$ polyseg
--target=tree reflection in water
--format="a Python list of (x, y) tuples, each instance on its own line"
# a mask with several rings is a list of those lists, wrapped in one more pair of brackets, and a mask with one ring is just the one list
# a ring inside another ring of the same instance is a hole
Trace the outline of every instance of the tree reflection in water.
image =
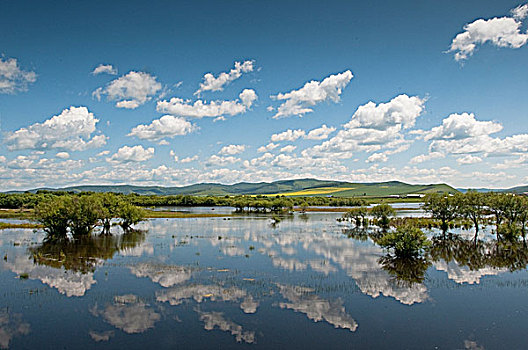
[(99, 261), (111, 259), (117, 253), (124, 250), (133, 248), (144, 242), (146, 234), (144, 231), (134, 230), (129, 230), (121, 235), (90, 235), (72, 239), (65, 238), (61, 239), (51, 239), (45, 240), (41, 245), (28, 249), (31, 255), (35, 264), (48, 266), (54, 268), (63, 268), (66, 270), (83, 273), (94, 272)]
[(416, 283), (420, 284), (424, 282), (426, 270), (431, 266), (431, 261), (425, 257), (400, 257), (388, 254), (382, 257), (378, 260), (383, 269), (387, 271), (401, 287), (410, 287)]
[[(467, 239), (457, 235), (447, 234), (432, 237), (430, 247), (424, 255), (415, 258), (407, 257), (399, 257), (392, 254), (388, 254), (380, 258), (378, 262), (395, 280), (403, 286), (410, 286), (423, 283), (428, 269), (433, 263), (453, 263), (460, 267), (466, 268), (470, 271), (488, 270), (486, 274), (490, 271), (514, 271), (526, 269), (528, 265), (528, 248), (523, 241), (511, 240), (483, 240)], [(343, 230), (343, 234), (357, 241), (375, 240), (379, 233), (373, 229), (354, 228)]]

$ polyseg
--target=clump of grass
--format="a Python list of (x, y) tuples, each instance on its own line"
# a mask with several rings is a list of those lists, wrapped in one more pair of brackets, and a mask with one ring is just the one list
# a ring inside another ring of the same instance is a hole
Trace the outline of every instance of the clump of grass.
[(19, 278), (23, 280), (27, 280), (29, 277), (28, 273), (23, 273), (19, 275)]
[(43, 226), (39, 224), (35, 223), (12, 223), (0, 222), (0, 230), (5, 229), (34, 229), (43, 228)]

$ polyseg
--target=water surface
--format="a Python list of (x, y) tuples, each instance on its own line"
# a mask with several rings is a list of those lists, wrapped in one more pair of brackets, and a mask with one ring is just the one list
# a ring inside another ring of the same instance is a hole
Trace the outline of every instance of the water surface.
[[(489, 232), (484, 231), (484, 242), (475, 249), (464, 238), (437, 243), (430, 259), (411, 264), (391, 259), (362, 232), (335, 220), (341, 214), (331, 213), (296, 214), (274, 225), (264, 215), (223, 218), (154, 219), (140, 225), (142, 232), (87, 238), (77, 242), (44, 242), (44, 232), (29, 230), (4, 230), (0, 232), (0, 281), (2, 288), (0, 303), (0, 348), (26, 349), (89, 348), (122, 348), (139, 349), (156, 345), (159, 349), (196, 348), (381, 349), (474, 349), (525, 348), (525, 330), (528, 317), (528, 276), (523, 251), (497, 253)], [(469, 238), (472, 232), (464, 232), (463, 236)]]

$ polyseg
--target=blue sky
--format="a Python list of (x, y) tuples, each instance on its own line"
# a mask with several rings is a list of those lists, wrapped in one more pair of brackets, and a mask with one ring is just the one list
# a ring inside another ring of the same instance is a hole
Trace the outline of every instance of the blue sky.
[(201, 182), (236, 183), (307, 177), (364, 182), (399, 180), (414, 183), (446, 182), (457, 187), (506, 187), (528, 183), (528, 133), (526, 92), (528, 87), (527, 6), (515, 1), (368, 1), (185, 1), (132, 1), (48, 2), (0, 0), (0, 117), (1, 125), (0, 166), (1, 190), (82, 184), (134, 184), (175, 186)]

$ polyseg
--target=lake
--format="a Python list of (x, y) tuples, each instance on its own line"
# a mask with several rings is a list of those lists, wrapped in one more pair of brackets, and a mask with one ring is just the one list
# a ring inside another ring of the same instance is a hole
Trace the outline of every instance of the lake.
[(461, 238), (436, 241), (429, 259), (410, 264), (386, 258), (383, 250), (350, 224), (336, 222), (339, 213), (297, 213), (274, 226), (265, 215), (179, 219), (153, 219), (140, 225), (141, 232), (86, 238), (77, 242), (46, 242), (43, 231), (13, 229), (0, 231), (0, 281), (2, 288), (0, 303), (0, 348), (22, 349), (145, 348), (171, 349), (178, 348), (222, 349), (255, 348), (323, 349), (526, 349), (526, 322), (528, 318), (528, 275), (526, 271), (526, 250), (517, 246), (506, 250), (497, 248), (489, 229), (482, 232), (483, 241), (476, 246), (470, 243), (471, 231), (462, 232)]

